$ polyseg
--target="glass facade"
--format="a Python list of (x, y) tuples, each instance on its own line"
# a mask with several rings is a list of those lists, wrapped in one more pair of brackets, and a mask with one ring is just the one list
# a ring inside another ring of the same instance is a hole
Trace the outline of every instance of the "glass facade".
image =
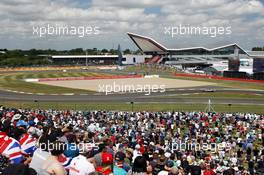
[(253, 61), (253, 72), (264, 72), (264, 59), (262, 58), (254, 58)]
[[(171, 49), (170, 54), (175, 55), (231, 55), (235, 53), (236, 46), (229, 46), (225, 47), (213, 50), (207, 50), (203, 48), (186, 49), (180, 50), (172, 50)], [(238, 48), (239, 49), (238, 54), (246, 54), (243, 50)]]

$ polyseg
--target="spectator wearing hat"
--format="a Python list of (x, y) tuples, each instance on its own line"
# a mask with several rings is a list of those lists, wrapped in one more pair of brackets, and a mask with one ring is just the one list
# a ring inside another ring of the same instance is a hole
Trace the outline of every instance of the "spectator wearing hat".
[(125, 151), (126, 156), (124, 162), (129, 165), (133, 164), (132, 163), (133, 153), (133, 149), (131, 148), (127, 148)]
[(138, 144), (135, 146), (135, 150), (133, 152), (133, 156), (132, 160), (134, 163), (135, 158), (139, 156), (142, 156), (142, 153), (140, 151), (141, 146)]
[(104, 153), (108, 153), (107, 151), (107, 147), (105, 143), (100, 143), (98, 147), (99, 147), (98, 151), (94, 156), (93, 162), (94, 162), (95, 167), (101, 166), (102, 164), (102, 154)]
[(159, 157), (159, 151), (157, 150), (153, 152), (152, 157), (150, 163), (150, 164), (153, 168), (157, 165)]
[(113, 155), (110, 153), (106, 152), (102, 152), (101, 155), (101, 159), (102, 163), (101, 166), (97, 166), (96, 168), (96, 172), (101, 174), (104, 175), (108, 175), (112, 173), (113, 173)]
[(14, 128), (13, 134), (13, 138), (16, 138), (14, 139), (19, 140), (21, 136), (27, 132), (27, 129), (28, 123), (26, 122), (21, 118), (20, 119), (16, 124), (16, 128)]
[(124, 161), (126, 157), (126, 154), (120, 151), (116, 153), (115, 156), (115, 166), (123, 169), (127, 172), (129, 171), (131, 167), (126, 163)]
[(16, 114), (14, 115), (13, 116), (11, 122), (16, 122), (20, 119), (22, 115), (20, 114)]

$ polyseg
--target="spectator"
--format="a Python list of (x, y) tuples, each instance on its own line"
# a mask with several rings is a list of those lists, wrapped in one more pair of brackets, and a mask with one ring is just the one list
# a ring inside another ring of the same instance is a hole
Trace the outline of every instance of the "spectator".
[(116, 153), (115, 156), (115, 167), (118, 167), (123, 169), (127, 172), (129, 171), (131, 167), (126, 163), (124, 161), (126, 157), (126, 154), (120, 151)]
[(107, 152), (102, 152), (101, 157), (102, 163), (101, 165), (96, 167), (96, 172), (103, 175), (108, 175), (112, 173), (113, 173), (113, 155)]
[(142, 175), (147, 175), (147, 163), (146, 159), (142, 156), (137, 156), (139, 157), (136, 157), (131, 170), (127, 173), (130, 175), (135, 175), (133, 174)]
[(162, 170), (157, 174), (160, 175), (172, 175), (177, 173), (177, 171), (173, 171), (174, 164), (173, 161), (169, 160), (168, 160), (165, 165), (164, 170)]
[[(168, 174), (193, 175), (208, 174), (233, 175), (262, 173), (264, 150), (263, 146), (264, 120), (264, 114), (235, 113), (179, 112), (175, 111), (171, 112), (144, 112), (102, 111), (45, 110), (19, 109), (4, 108), (0, 107), (0, 114), (0, 144), (9, 147), (4, 137), (8, 136), (13, 143), (18, 143), (15, 150), (19, 154), (26, 151), (28, 147), (33, 146), (21, 141), (21, 139), (34, 137), (37, 150), (32, 150), (32, 160), (28, 167), (18, 167), (27, 169), (32, 168), (39, 174), (47, 174), (49, 170), (53, 169), (65, 172), (69, 170), (70, 174), (78, 173), (82, 174), (95, 172), (99, 174), (127, 174)], [(10, 164), (15, 157), (10, 157), (7, 148), (3, 152), (0, 148), (0, 171), (4, 171), (8, 167), (16, 167)], [(69, 146), (64, 149), (55, 150), (56, 154), (47, 146), (59, 141)], [(82, 153), (80, 145), (88, 145), (86, 153)], [(199, 146), (208, 145), (208, 149)], [(30, 162), (28, 155), (24, 155), (28, 160)], [(21, 160), (16, 163), (21, 165)], [(189, 148), (188, 144), (194, 145)], [(173, 162), (173, 167), (169, 162)], [(64, 154), (60, 154), (62, 150)]]
[(86, 156), (87, 154), (87, 152), (83, 152), (83, 153), (72, 159), (71, 163), (70, 164), (69, 171), (69, 175), (90, 175), (95, 173), (95, 169), (94, 165), (90, 162), (89, 161)]
[(60, 175), (67, 175), (67, 173), (63, 166), (61, 164), (58, 159), (59, 157), (65, 150), (66, 145), (61, 142), (57, 141), (52, 143), (51, 143), (48, 148), (51, 154), (43, 163), (42, 170), (43, 171), (39, 174), (47, 175), (45, 174)]

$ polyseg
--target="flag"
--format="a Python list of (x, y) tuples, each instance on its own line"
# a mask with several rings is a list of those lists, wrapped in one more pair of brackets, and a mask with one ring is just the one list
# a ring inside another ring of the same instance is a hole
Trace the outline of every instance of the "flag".
[(0, 154), (5, 156), (8, 157), (12, 165), (13, 164), (18, 164), (22, 162), (23, 160), (23, 156), (21, 152), (21, 147), (18, 141), (11, 137), (8, 137), (5, 133), (1, 132), (0, 135)]
[(62, 155), (59, 155), (58, 160), (66, 170), (69, 169), (71, 161), (72, 161), (72, 158), (68, 157), (67, 158), (64, 154), (60, 154)]
[(20, 138), (19, 142), (21, 146), (21, 151), (23, 154), (30, 155), (32, 156), (36, 149), (37, 149), (36, 144), (36, 139), (29, 134), (25, 134)]

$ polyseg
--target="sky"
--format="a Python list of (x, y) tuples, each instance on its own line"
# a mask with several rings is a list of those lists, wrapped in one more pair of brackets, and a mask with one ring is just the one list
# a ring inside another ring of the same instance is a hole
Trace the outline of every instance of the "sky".
[[(126, 33), (130, 32), (151, 37), (169, 48), (175, 48), (201, 46), (210, 47), (226, 44), (235, 43), (248, 50), (256, 46), (264, 46), (264, 0), (0, 0), (0, 48), (15, 49), (29, 49), (33, 48), (42, 49), (55, 49), (60, 50), (78, 48), (92, 48), (96, 47), (100, 49), (106, 48), (108, 49), (117, 48), (119, 43), (123, 49), (128, 48), (134, 50), (138, 49), (135, 45), (129, 38)], [(230, 27), (231, 34), (220, 34), (213, 37), (206, 34), (179, 34), (171, 35), (165, 32), (165, 29), (179, 28), (180, 25), (194, 27), (206, 27), (225, 28)], [(66, 26), (71, 30), (76, 29), (73, 33), (61, 35), (55, 34), (43, 34), (40, 38), (40, 28), (47, 30), (47, 26), (53, 27)], [(75, 33), (80, 27), (88, 28), (88, 34), (82, 37)]]

